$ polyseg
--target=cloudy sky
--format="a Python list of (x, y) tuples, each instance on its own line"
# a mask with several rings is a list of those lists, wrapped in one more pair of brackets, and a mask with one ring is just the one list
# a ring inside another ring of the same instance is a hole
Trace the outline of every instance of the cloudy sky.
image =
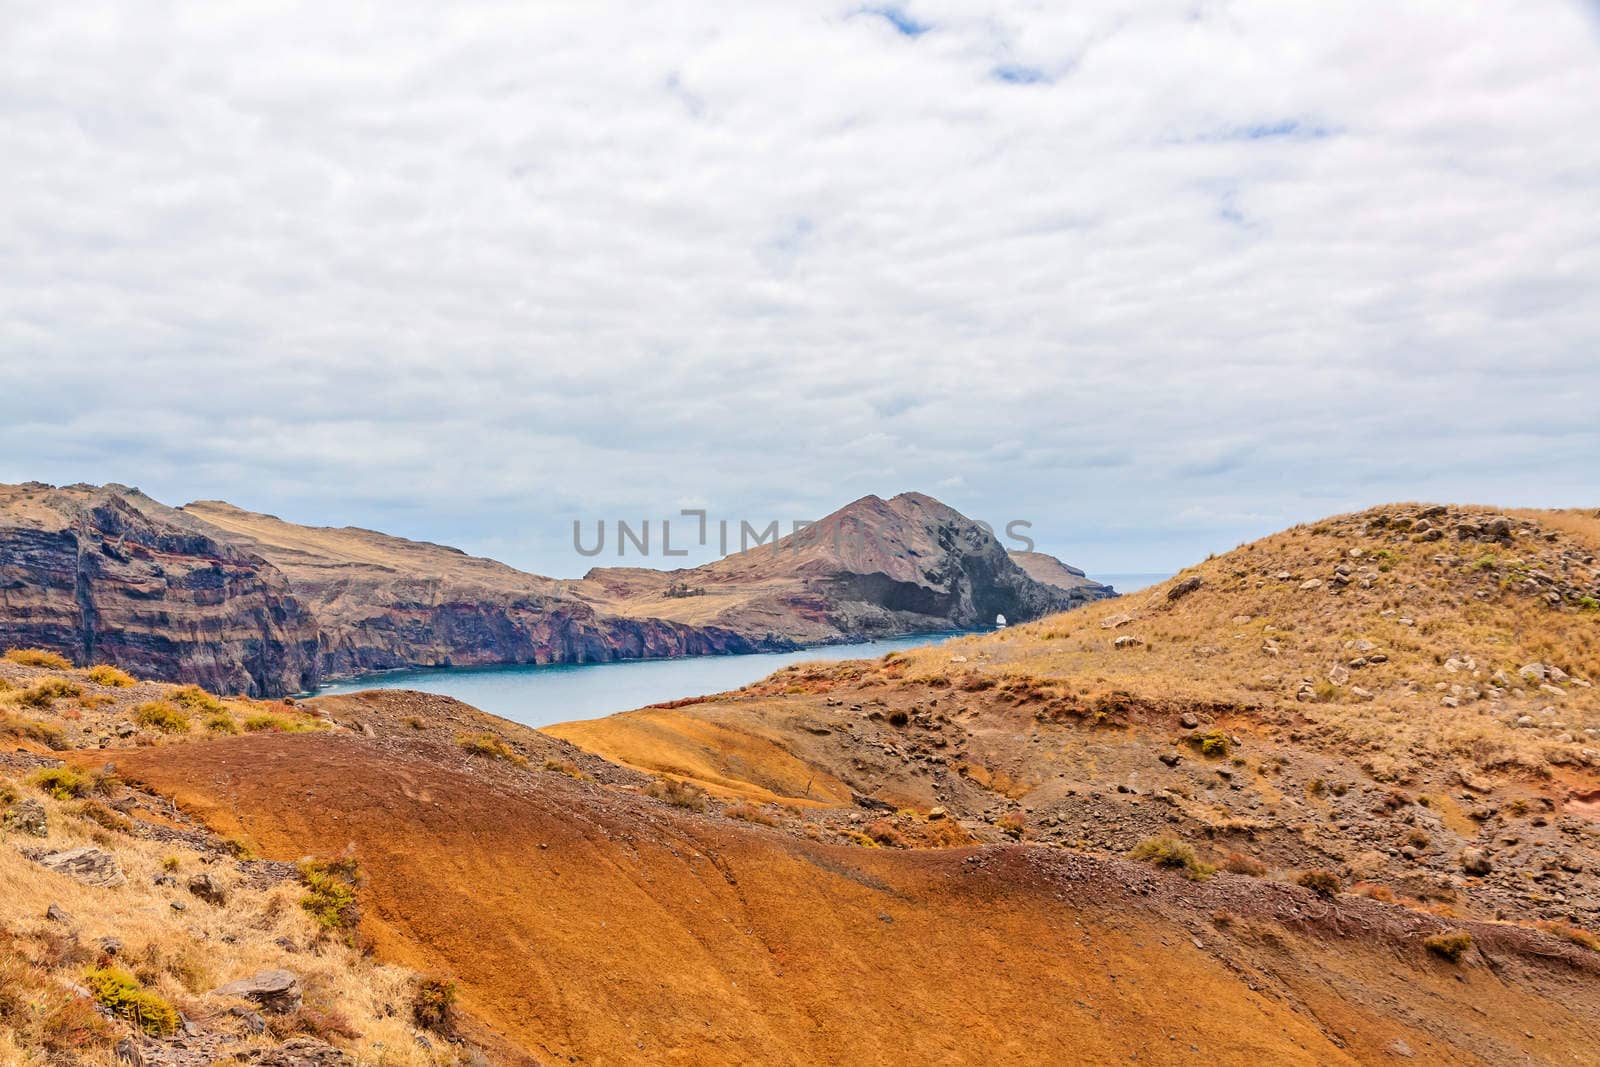
[(1600, 507), (1600, 7), (1592, 3), (910, 3), (482, 4), (19, 3), (0, 1), (0, 481), (124, 481), (170, 503), (217, 497), (302, 522), (363, 525), (449, 542), (550, 574), (582, 573), (570, 543), (572, 519), (661, 517), (691, 506), (734, 517), (813, 519), (857, 495), (920, 489), (995, 524), (1027, 519), (1040, 545), (1096, 572), (1167, 570), (1293, 522), (1396, 498)]

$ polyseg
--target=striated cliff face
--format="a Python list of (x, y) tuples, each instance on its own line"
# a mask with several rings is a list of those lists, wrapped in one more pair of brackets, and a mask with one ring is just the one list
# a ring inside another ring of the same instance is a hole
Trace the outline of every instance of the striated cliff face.
[(0, 486), (0, 647), (37, 646), (59, 650), (79, 663), (112, 662), (146, 678), (199, 683), (214, 690), (264, 695), (298, 691), (317, 682), (317, 622), (292, 592), (284, 575), (260, 558), (210, 536), (183, 515), (123, 486), (54, 488), (30, 482), (21, 486)]
[(226, 692), (275, 695), (311, 689), (324, 678), (402, 667), (561, 663), (782, 650), (885, 634), (984, 627), (999, 613), (1019, 622), (1112, 594), (1088, 581), (1068, 589), (1031, 578), (981, 525), (922, 494), (862, 498), (793, 537), (688, 571), (598, 568), (580, 581), (551, 580), (442, 546), (359, 529), (304, 527), (214, 501), (171, 509), (125, 486), (55, 488), (32, 483), (0, 489), (0, 646), (35, 645), (64, 651), (80, 663), (111, 662), (149, 678), (192, 681)]
[(303, 527), (219, 502), (198, 502), (185, 506), (184, 513), (277, 566), (319, 621), (319, 659), (325, 677), (412, 666), (465, 666), (613, 661), (622, 659), (744, 652), (793, 647), (792, 642), (768, 640), (717, 626), (702, 626), (652, 617), (620, 617), (600, 610), (570, 590), (572, 584), (523, 572), (492, 560), (469, 556), (454, 548), (395, 537), (363, 529)]

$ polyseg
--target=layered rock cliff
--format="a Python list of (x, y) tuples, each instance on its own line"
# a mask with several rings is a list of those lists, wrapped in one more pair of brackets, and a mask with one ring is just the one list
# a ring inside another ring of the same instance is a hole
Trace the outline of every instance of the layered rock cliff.
[(72, 486), (56, 489), (37, 482), (0, 488), (0, 647), (35, 646), (58, 650), (80, 663), (110, 662), (149, 679), (195, 682), (217, 691), (262, 695), (299, 691), (317, 682), (317, 621), (294, 594), (283, 574), (259, 557), (212, 536), (186, 516), (124, 486)]
[(304, 527), (214, 501), (171, 509), (126, 486), (54, 488), (32, 483), (0, 489), (0, 646), (33, 645), (61, 650), (80, 662), (112, 662), (148, 677), (199, 682), (217, 690), (273, 695), (310, 689), (325, 678), (400, 667), (576, 662), (780, 650), (886, 634), (986, 627), (1000, 613), (1017, 622), (1112, 594), (1110, 589), (1087, 581), (1069, 588), (1032, 579), (982, 525), (922, 494), (861, 498), (799, 534), (689, 571), (600, 568), (575, 583), (540, 577), (447, 547), (359, 529)]

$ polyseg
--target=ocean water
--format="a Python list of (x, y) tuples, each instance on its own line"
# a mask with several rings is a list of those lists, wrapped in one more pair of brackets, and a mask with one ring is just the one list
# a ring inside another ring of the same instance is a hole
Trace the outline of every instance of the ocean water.
[(480, 709), (535, 728), (571, 720), (594, 718), (651, 704), (734, 689), (760, 679), (788, 664), (805, 661), (873, 658), (894, 650), (941, 643), (955, 633), (906, 636), (859, 643), (824, 646), (797, 652), (636, 660), (597, 664), (567, 664), (400, 670), (332, 683), (319, 690), (319, 695), (387, 688), (411, 689), (451, 696)]
[[(833, 645), (786, 653), (691, 657), (592, 664), (565, 664), (398, 670), (329, 684), (318, 692), (331, 694), (388, 688), (411, 689), (451, 696), (482, 710), (533, 727), (602, 716), (651, 704), (730, 690), (758, 680), (786, 665), (809, 660), (835, 660), (878, 657), (890, 651), (940, 643), (956, 633), (905, 636), (861, 643)], [(1128, 573), (1093, 576), (1098, 581), (1109, 583), (1121, 593), (1133, 593), (1172, 576), (1166, 573)]]

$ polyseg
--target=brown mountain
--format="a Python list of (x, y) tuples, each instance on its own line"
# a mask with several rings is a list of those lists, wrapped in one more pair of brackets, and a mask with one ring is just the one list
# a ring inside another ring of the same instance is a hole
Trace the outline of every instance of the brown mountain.
[(443, 546), (355, 528), (304, 527), (219, 502), (199, 502), (172, 510), (125, 486), (31, 486), (8, 487), (0, 498), (1, 643), (57, 649), (84, 663), (96, 658), (166, 680), (198, 681), (218, 689), (266, 695), (303, 691), (326, 677), (399, 667), (574, 662), (788, 649), (884, 634), (970, 628), (992, 622), (995, 614), (1025, 620), (1112, 594), (1103, 586), (1058, 587), (1031, 579), (982, 526), (926, 496), (865, 497), (796, 535), (695, 569), (598, 568), (576, 582), (544, 578)]

